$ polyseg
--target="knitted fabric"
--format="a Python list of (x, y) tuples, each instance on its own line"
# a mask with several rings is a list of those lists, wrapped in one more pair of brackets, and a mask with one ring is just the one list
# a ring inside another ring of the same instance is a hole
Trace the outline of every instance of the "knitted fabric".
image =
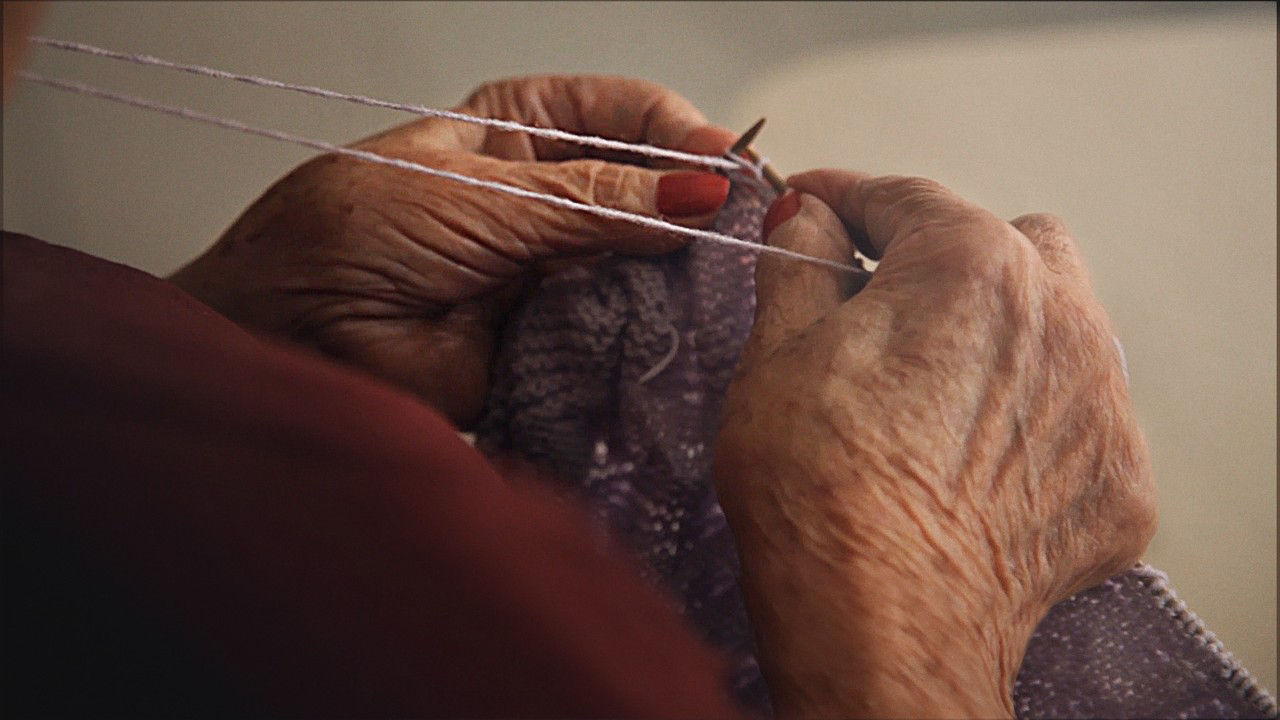
[[(728, 652), (732, 661), (732, 691), (746, 706), (768, 710), (767, 690), (753, 654), (751, 634), (736, 577), (736, 551), (711, 483), (711, 451), (722, 400), (749, 331), (754, 311), (754, 254), (745, 249), (697, 241), (680, 252), (653, 258), (611, 258), (592, 269), (575, 268), (546, 279), (510, 325), (500, 352), (487, 412), (477, 430), (477, 446), (488, 452), (514, 452), (543, 463), (571, 485), (599, 520), (638, 554), (654, 582), (669, 590), (686, 616), (708, 641)], [(758, 243), (760, 220), (774, 193), (758, 183), (735, 181), (714, 230)]]
[(1029, 644), (1014, 689), (1015, 708), (1019, 718), (1237, 718), (1276, 717), (1276, 702), (1171, 591), (1164, 574), (1144, 564), (1057, 604), (1039, 624)]
[[(638, 555), (653, 582), (665, 590), (707, 641), (725, 651), (731, 660), (730, 690), (747, 707), (769, 714), (768, 692), (756, 662), (751, 632), (736, 578), (737, 558), (731, 535), (716, 500), (711, 473), (711, 455), (721, 403), (750, 328), (754, 310), (754, 255), (744, 249), (697, 241), (682, 251), (651, 258), (611, 257), (590, 269), (575, 268), (546, 279), (509, 325), (500, 348), (486, 414), (477, 429), (477, 446), (490, 454), (517, 454), (546, 466), (591, 510), (598, 522)], [(1013, 692), (1019, 718), (1106, 716), (1249, 717), (1275, 715), (1275, 704), (1198, 624), (1168, 607), (1179, 607), (1156, 571), (1140, 567), (1054, 607), (1032, 639)], [(752, 178), (736, 177), (714, 230), (760, 243), (760, 221), (774, 192)]]

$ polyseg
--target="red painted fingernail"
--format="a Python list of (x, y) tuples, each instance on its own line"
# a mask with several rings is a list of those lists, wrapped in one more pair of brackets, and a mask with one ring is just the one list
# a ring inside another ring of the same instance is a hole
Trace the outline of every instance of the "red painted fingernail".
[(797, 214), (800, 209), (800, 196), (796, 191), (790, 190), (774, 201), (768, 210), (763, 220), (763, 237), (767, 239), (776, 227)]
[(676, 172), (663, 175), (658, 181), (656, 202), (658, 211), (663, 215), (675, 217), (684, 217), (707, 214), (717, 210), (726, 202), (730, 184), (728, 178), (714, 173), (696, 172)]

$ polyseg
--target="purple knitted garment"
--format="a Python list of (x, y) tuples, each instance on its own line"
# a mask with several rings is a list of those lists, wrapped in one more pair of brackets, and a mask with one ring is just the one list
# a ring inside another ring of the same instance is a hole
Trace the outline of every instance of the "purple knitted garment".
[[(685, 250), (652, 258), (611, 257), (591, 269), (574, 268), (547, 279), (509, 324), (499, 352), (488, 408), (477, 430), (477, 444), (484, 452), (522, 455), (551, 469), (593, 513), (598, 522), (636, 552), (654, 583), (665, 591), (707, 641), (726, 652), (732, 661), (729, 688), (746, 707), (769, 714), (768, 692), (754, 656), (753, 640), (736, 577), (738, 565), (732, 538), (715, 497), (710, 463), (720, 408), (754, 314), (754, 252), (697, 240)], [(1144, 565), (1055, 606), (1033, 636), (1014, 689), (1015, 707), (1020, 718), (1079, 717), (1275, 717), (1276, 704), (1171, 594), (1162, 575)], [(775, 194), (762, 183), (739, 175), (714, 230), (759, 243), (761, 217)]]

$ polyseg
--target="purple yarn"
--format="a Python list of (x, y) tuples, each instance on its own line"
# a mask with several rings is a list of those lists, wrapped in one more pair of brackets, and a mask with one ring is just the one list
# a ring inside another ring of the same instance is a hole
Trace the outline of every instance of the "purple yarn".
[[(655, 583), (673, 593), (680, 609), (709, 642), (729, 653), (732, 664), (731, 688), (742, 703), (767, 713), (768, 692), (755, 660), (750, 629), (736, 579), (737, 555), (711, 481), (711, 453), (722, 402), (754, 315), (754, 253), (741, 248), (696, 241), (684, 250), (654, 258), (613, 257), (591, 270), (575, 268), (546, 279), (510, 325), (500, 353), (487, 413), (477, 429), (477, 445), (489, 452), (515, 452), (546, 465), (569, 483), (601, 522), (638, 554)], [(760, 183), (736, 182), (714, 230), (759, 243), (761, 216), (774, 194)]]
[[(733, 540), (715, 496), (710, 463), (721, 405), (754, 315), (754, 254), (741, 248), (699, 241), (678, 252), (651, 258), (612, 257), (590, 269), (574, 268), (547, 279), (506, 328), (486, 413), (477, 430), (477, 446), (489, 453), (516, 453), (550, 468), (591, 511), (598, 522), (638, 555), (654, 584), (665, 591), (707, 641), (724, 651), (731, 660), (730, 690), (745, 706), (769, 715), (768, 691), (755, 658), (752, 634), (737, 581), (738, 564)], [(1206, 640), (1202, 626), (1168, 609), (1178, 607), (1157, 571), (1139, 567), (1055, 606), (1033, 636), (1013, 692), (1018, 717), (1275, 717), (1276, 703), (1213, 641)], [(739, 175), (714, 230), (752, 242), (760, 242), (760, 221), (775, 193), (763, 183)]]
[(1037, 628), (1028, 647), (1014, 689), (1015, 707), (1019, 718), (1246, 718), (1277, 717), (1276, 702), (1233, 658), (1169, 588), (1165, 574), (1149, 566), (1140, 565), (1055, 605)]

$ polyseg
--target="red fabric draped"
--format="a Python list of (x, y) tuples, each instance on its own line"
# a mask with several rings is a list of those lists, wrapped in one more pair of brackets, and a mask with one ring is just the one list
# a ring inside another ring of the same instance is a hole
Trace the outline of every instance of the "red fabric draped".
[(532, 483), (506, 483), (440, 416), (409, 395), (318, 356), (253, 336), (161, 279), (80, 253), (7, 232), (3, 241), (5, 707), (12, 711), (301, 714), (357, 716), (731, 716), (738, 712), (723, 690), (724, 661), (694, 638), (668, 604), (643, 582), (627, 559), (590, 528), (583, 514)]

